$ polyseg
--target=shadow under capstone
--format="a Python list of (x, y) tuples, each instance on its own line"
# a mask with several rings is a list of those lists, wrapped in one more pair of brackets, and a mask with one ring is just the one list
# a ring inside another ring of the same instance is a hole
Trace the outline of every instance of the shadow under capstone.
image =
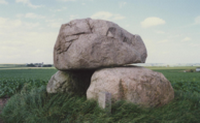
[(61, 71), (59, 70), (52, 76), (47, 85), (47, 92), (50, 93), (69, 93), (82, 96), (86, 96), (86, 92), (90, 84), (91, 78), (91, 77), (95, 71), (95, 70), (90, 69), (92, 70), (79, 70)]

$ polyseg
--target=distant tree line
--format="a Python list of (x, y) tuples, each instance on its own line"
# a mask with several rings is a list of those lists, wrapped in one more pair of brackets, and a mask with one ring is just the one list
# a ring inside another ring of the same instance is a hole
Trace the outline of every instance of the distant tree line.
[(38, 63), (29, 63), (31, 64), (26, 64), (27, 67), (52, 67), (53, 65), (52, 64), (48, 64)]

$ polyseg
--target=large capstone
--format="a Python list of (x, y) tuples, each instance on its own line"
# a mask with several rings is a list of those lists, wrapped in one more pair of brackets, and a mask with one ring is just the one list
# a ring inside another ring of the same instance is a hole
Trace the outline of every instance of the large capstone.
[(156, 72), (153, 71), (142, 67), (118, 67), (114, 68), (105, 68), (97, 71), (93, 74), (91, 79), (91, 83), (87, 91), (87, 99), (93, 99), (98, 100), (99, 96), (101, 92), (107, 92), (112, 94), (112, 102), (115, 102), (121, 100), (125, 100), (129, 102), (147, 107), (155, 107), (162, 106), (170, 102), (174, 97), (174, 91), (172, 87), (170, 82), (166, 79), (162, 73)]
[(70, 21), (70, 22), (62, 25), (54, 48), (54, 64), (57, 69), (62, 70), (90, 69), (104, 68), (106, 67), (121, 66), (125, 64), (138, 63), (144, 63), (146, 59), (147, 55), (147, 51), (142, 39), (139, 35), (134, 35), (125, 30), (114, 23), (109, 21), (100, 20), (96, 20), (88, 18), (86, 19), (82, 19)]

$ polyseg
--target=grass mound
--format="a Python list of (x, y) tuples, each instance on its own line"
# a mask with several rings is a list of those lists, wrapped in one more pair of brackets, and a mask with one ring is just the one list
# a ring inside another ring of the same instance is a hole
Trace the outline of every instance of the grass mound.
[[(107, 114), (103, 115), (100, 114), (104, 112), (96, 105), (96, 102), (92, 101), (88, 101), (83, 97), (79, 97), (68, 94), (47, 94), (46, 92), (46, 88), (47, 87), (43, 86), (42, 87), (38, 89), (34, 89), (30, 92), (28, 92), (22, 91), (22, 92), (11, 97), (7, 104), (4, 108), (2, 112), (1, 117), (6, 123), (23, 123), (21, 122), (30, 123), (59, 123), (61, 122), (66, 123), (75, 121), (78, 122), (83, 120), (81, 119), (103, 119), (106, 115)], [(88, 114), (89, 111), (92, 114)], [(90, 115), (92, 115), (92, 118), (90, 118)]]
[(196, 123), (200, 122), (200, 97), (199, 93), (193, 93), (181, 91), (175, 91), (175, 99), (169, 104), (159, 108), (145, 109), (137, 106), (133, 104), (128, 103), (124, 101), (120, 101), (112, 105), (112, 110), (110, 114), (108, 114), (103, 110), (100, 109), (95, 101), (89, 100), (89, 101), (84, 97), (80, 97), (69, 94), (46, 94), (46, 88), (47, 87), (43, 86), (38, 89), (34, 89), (31, 91), (23, 91), (11, 97), (7, 104), (3, 109), (2, 113), (0, 116), (6, 123), (83, 123), (81, 122), (88, 123), (128, 123), (126, 122), (135, 123), (154, 123), (185, 122), (189, 122)]

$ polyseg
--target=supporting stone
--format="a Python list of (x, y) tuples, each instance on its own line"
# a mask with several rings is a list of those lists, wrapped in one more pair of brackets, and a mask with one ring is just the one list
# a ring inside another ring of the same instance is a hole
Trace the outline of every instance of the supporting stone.
[(100, 92), (99, 95), (98, 99), (98, 103), (101, 108), (105, 109), (107, 113), (110, 113), (111, 111), (111, 100), (112, 96), (111, 98), (111, 93), (105, 92)]
[(99, 96), (99, 92), (108, 92), (112, 94), (112, 103), (114, 103), (120, 100), (125, 100), (128, 102), (132, 102), (132, 103), (146, 107), (159, 107), (169, 103), (169, 102), (173, 100), (174, 96), (174, 92), (173, 88), (170, 83), (165, 77), (162, 73), (156, 72), (146, 68), (142, 67), (115, 67), (111, 68), (106, 68), (98, 70), (93, 74), (91, 79), (91, 83), (88, 89), (87, 90), (87, 99), (93, 99), (98, 100)]

